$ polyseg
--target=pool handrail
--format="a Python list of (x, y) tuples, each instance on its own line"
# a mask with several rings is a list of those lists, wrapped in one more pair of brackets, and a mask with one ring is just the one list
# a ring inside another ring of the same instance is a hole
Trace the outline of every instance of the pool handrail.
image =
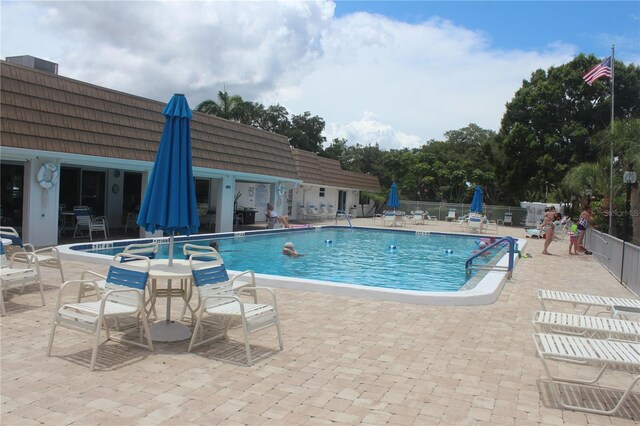
[[(504, 236), (506, 237), (501, 237), (494, 242), (488, 245), (471, 256), (465, 263), (465, 268), (467, 279), (470, 275), (471, 269), (474, 269), (473, 260), (483, 255), (491, 249), (499, 245), (504, 242), (507, 242), (509, 245), (509, 251), (507, 271), (507, 279), (511, 279), (512, 273), (514, 266), (514, 259), (516, 251), (516, 245), (514, 237)], [(494, 266), (490, 269), (499, 269), (505, 267)], [(481, 268), (475, 267), (476, 270)]]
[(350, 220), (350, 215), (344, 210), (338, 210), (336, 211), (335, 224), (337, 225), (338, 218), (339, 216), (343, 216), (347, 221), (349, 224), (351, 230), (353, 230), (353, 226), (351, 221)]

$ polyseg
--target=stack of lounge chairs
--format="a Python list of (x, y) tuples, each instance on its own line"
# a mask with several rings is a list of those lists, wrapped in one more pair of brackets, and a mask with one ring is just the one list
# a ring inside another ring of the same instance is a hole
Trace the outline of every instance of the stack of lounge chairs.
[[(640, 379), (640, 322), (630, 319), (630, 314), (636, 314), (636, 320), (640, 317), (640, 299), (611, 297), (546, 290), (538, 290), (538, 296), (543, 310), (535, 313), (533, 323), (537, 332), (533, 336), (535, 347), (549, 381), (552, 394), (557, 404), (565, 409), (605, 415), (613, 415), (623, 407)], [(571, 363), (575, 369), (576, 364), (583, 368), (595, 367), (599, 369), (593, 379), (588, 380), (577, 378), (562, 377), (553, 375), (549, 365), (551, 361)], [(634, 376), (625, 390), (612, 390), (597, 384), (608, 369), (615, 369), (617, 374), (631, 372)], [(546, 310), (551, 303), (554, 307), (561, 305), (584, 308), (581, 314), (550, 311)], [(586, 387), (589, 397), (583, 398), (578, 396), (576, 385), (581, 388)], [(605, 398), (593, 397), (603, 391), (609, 396)], [(567, 386), (572, 386), (571, 390), (567, 392)]]

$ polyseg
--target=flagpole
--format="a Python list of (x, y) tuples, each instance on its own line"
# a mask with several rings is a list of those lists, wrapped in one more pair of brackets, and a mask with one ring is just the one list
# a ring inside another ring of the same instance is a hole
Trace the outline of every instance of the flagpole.
[(611, 90), (611, 126), (610, 133), (611, 131), (610, 142), (610, 186), (609, 209), (609, 217), (608, 232), (611, 236), (612, 230), (612, 225), (613, 213), (612, 209), (613, 195), (613, 158), (613, 143), (614, 121), (614, 79), (615, 45), (612, 45), (611, 64), (611, 76), (610, 80)]

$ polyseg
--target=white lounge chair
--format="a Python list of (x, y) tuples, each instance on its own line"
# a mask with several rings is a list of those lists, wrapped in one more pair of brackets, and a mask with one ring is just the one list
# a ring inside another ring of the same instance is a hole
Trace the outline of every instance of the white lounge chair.
[[(100, 290), (94, 280), (74, 280), (65, 282), (60, 288), (52, 322), (47, 355), (50, 356), (57, 326), (73, 329), (93, 336), (93, 350), (89, 369), (94, 370), (99, 346), (102, 326), (105, 330), (106, 340), (112, 340), (153, 350), (144, 303), (144, 294), (147, 283), (150, 267), (150, 261), (146, 257), (122, 253), (114, 256), (106, 278), (104, 290)], [(142, 324), (140, 335), (141, 343), (114, 337), (110, 334), (107, 320), (111, 318), (116, 319), (123, 316), (139, 318)], [(63, 296), (66, 290), (76, 285), (84, 285), (93, 283), (98, 297), (97, 301), (73, 303), (63, 303)], [(136, 262), (123, 261), (121, 260), (136, 260)], [(142, 343), (146, 337), (147, 344)]]
[[(252, 356), (249, 341), (249, 334), (266, 328), (272, 325), (276, 327), (280, 350), (284, 349), (283, 345), (275, 294), (272, 290), (264, 287), (242, 287), (235, 292), (233, 287), (236, 279), (245, 276), (250, 276), (255, 281), (253, 271), (246, 271), (229, 279), (225, 268), (219, 256), (208, 254), (198, 256), (198, 260), (195, 259), (196, 255), (191, 255), (190, 260), (194, 283), (198, 291), (199, 304), (196, 310), (197, 320), (192, 338), (188, 350), (226, 336), (232, 319), (240, 319), (242, 326), (247, 362), (250, 367), (255, 359)], [(204, 339), (203, 323), (205, 315), (222, 321), (219, 328), (219, 333), (211, 337)], [(239, 297), (244, 294), (255, 295), (259, 292), (264, 292), (271, 296), (271, 305), (256, 303), (247, 303)], [(200, 342), (196, 343), (197, 335), (202, 335)]]
[(450, 209), (447, 216), (446, 217), (446, 221), (455, 221), (456, 219), (456, 210), (454, 209)]
[(553, 333), (572, 334), (590, 338), (599, 337), (613, 338), (632, 341), (640, 341), (640, 322), (630, 321), (606, 317), (599, 317), (544, 311), (537, 311), (533, 318), (533, 324), (541, 331), (549, 333)]
[[(613, 340), (594, 339), (564, 335), (539, 333), (533, 335), (538, 356), (551, 383), (550, 387), (556, 401), (562, 408), (596, 414), (607, 415), (613, 415), (620, 409), (631, 392), (640, 379), (640, 375), (636, 375), (612, 408), (605, 407), (599, 408), (591, 406), (581, 405), (571, 402), (566, 402), (557, 382), (572, 383), (598, 387), (597, 383), (607, 369), (614, 366), (638, 370), (640, 366), (640, 344)], [(552, 375), (547, 362), (551, 360), (556, 361), (565, 361), (574, 363), (581, 362), (601, 367), (599, 372), (594, 379), (588, 380), (556, 376)], [(574, 397), (574, 401), (580, 399)]]
[(543, 310), (548, 310), (545, 304), (547, 302), (570, 303), (575, 307), (578, 305), (585, 305), (586, 307), (582, 314), (586, 315), (589, 310), (594, 307), (603, 308), (606, 312), (610, 312), (614, 306), (619, 306), (640, 309), (640, 299), (630, 298), (610, 297), (586, 294), (565, 292), (549, 290), (538, 290), (538, 296)]
[(513, 220), (512, 222), (513, 214), (510, 212), (505, 212), (504, 214), (504, 218), (501, 224), (507, 226), (505, 225), (512, 226), (513, 224)]
[(438, 221), (438, 218), (430, 215), (428, 211), (425, 211), (423, 215), (424, 218), (428, 221)]
[[(42, 281), (41, 279), (39, 266), (37, 258), (34, 254), (25, 252), (16, 252), (11, 255), (10, 261), (7, 260), (4, 248), (4, 245), (0, 244), (0, 315), (4, 316), (6, 313), (4, 302), (4, 295), (10, 289), (19, 288), (23, 292), (25, 285), (38, 284), (43, 307), (45, 304)], [(18, 267), (15, 264), (17, 258), (21, 258), (21, 263), (25, 263), (25, 267)]]
[[(11, 240), (12, 244), (5, 247), (7, 253), (10, 257), (13, 253), (20, 252), (30, 253), (36, 257), (38, 261), (38, 265), (41, 266), (54, 268), (59, 270), (62, 282), (65, 281), (63, 269), (58, 249), (55, 247), (49, 247), (37, 249), (30, 243), (24, 243), (15, 229), (11, 227), (0, 227), (0, 236)], [(27, 262), (28, 257), (22, 256), (18, 256), (13, 260), (16, 262)]]

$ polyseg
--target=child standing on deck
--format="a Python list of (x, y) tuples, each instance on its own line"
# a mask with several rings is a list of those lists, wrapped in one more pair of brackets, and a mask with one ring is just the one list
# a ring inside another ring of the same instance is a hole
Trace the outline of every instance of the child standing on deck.
[[(569, 234), (569, 254), (572, 255), (577, 255), (578, 253), (578, 240), (579, 230), (577, 229), (577, 225), (573, 224), (570, 229), (567, 233)], [(573, 252), (572, 250), (573, 247)]]

